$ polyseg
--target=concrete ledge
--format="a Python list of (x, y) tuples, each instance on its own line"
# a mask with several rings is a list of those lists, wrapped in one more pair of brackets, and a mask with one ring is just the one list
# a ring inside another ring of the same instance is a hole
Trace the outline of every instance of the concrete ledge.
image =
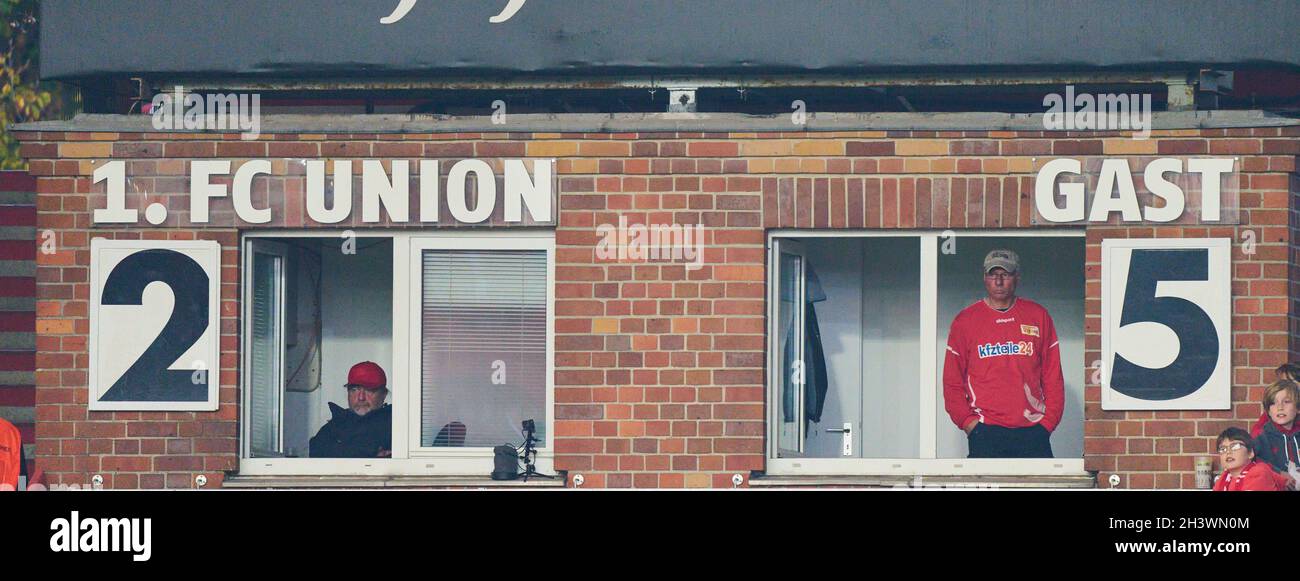
[(36, 272), (36, 262), (33, 260), (0, 260), (0, 273), (4, 273), (4, 276), (11, 277), (34, 277)]
[(0, 240), (13, 241), (36, 242), (36, 230), (35, 226), (0, 226)]
[(558, 476), (554, 479), (532, 479), (526, 482), (520, 480), (508, 481), (496, 481), (487, 477), (471, 476), (243, 476), (235, 475), (225, 478), (222, 488), (257, 489), (458, 489), (552, 489), (565, 487), (565, 480)]
[(22, 192), (0, 191), (0, 205), (34, 206), (36, 196), (35, 192)]
[(1096, 489), (1096, 478), (1089, 473), (1075, 476), (1038, 476), (1032, 475), (1010, 476), (936, 476), (924, 477), (887, 475), (873, 476), (754, 476), (748, 485), (753, 488), (797, 489), (814, 488), (938, 488), (963, 489)]
[(31, 406), (0, 406), (0, 417), (14, 424), (35, 424), (35, 408)]
[[(0, 350), (35, 350), (35, 332), (0, 332)], [(18, 384), (16, 379), (10, 378), (0, 379), (0, 385), (34, 385), (34, 383), (26, 383)]]
[[(0, 312), (26, 312), (35, 310), (35, 297), (0, 297)], [(2, 340), (0, 340), (0, 348), (4, 348)], [(3, 337), (4, 333), (0, 333), (0, 337)]]
[[(754, 132), (892, 130), (973, 131), (1044, 131), (1043, 114), (1021, 114), (965, 112), (961, 113), (808, 113), (806, 125), (794, 125), (789, 114), (759, 116), (733, 113), (550, 114), (511, 114), (505, 124), (494, 124), (489, 116), (401, 115), (379, 114), (336, 115), (267, 114), (261, 116), (260, 133), (369, 133), (520, 132), (600, 133), (605, 132)], [(1188, 129), (1289, 126), (1300, 125), (1300, 120), (1259, 111), (1225, 111), (1154, 112), (1152, 129)], [(11, 131), (43, 131), (177, 133), (188, 132), (153, 129), (152, 117), (145, 115), (80, 114), (70, 120), (43, 121), (11, 125)]]
[(35, 385), (35, 371), (0, 371), (0, 386), (31, 386)]

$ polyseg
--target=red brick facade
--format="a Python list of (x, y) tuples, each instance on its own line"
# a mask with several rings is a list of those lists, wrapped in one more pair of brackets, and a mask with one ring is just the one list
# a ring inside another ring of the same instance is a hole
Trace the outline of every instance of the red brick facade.
[[(1288, 127), (1154, 131), (1150, 140), (1133, 140), (1120, 134), (989, 131), (870, 131), (778, 133), (418, 134), (265, 135), (253, 142), (230, 135), (28, 132), (19, 134), (38, 183), (38, 229), (55, 231), (59, 251), (37, 256), (37, 456), (51, 483), (82, 483), (101, 473), (108, 488), (190, 487), (199, 472), (215, 483), (238, 465), (238, 234), (227, 198), (214, 203), (212, 228), (177, 227), (174, 216), (160, 227), (92, 227), (90, 209), (103, 206), (89, 177), (96, 161), (123, 157), (143, 191), (175, 194), (142, 196), (183, 214), (188, 158), (556, 158), (560, 190), (557, 234), (555, 468), (585, 475), (585, 487), (731, 487), (731, 474), (765, 469), (765, 231), (770, 228), (948, 229), (1031, 228), (1034, 158), (1109, 155), (1239, 155), (1241, 226), (1089, 227), (1087, 235), (1086, 361), (1100, 358), (1100, 242), (1107, 237), (1231, 237), (1233, 241), (1233, 410), (1224, 412), (1102, 412), (1099, 389), (1086, 368), (1065, 371), (1086, 376), (1086, 469), (1123, 475), (1128, 488), (1191, 488), (1193, 457), (1207, 454), (1218, 431), (1259, 417), (1258, 398), (1276, 366), (1300, 352), (1292, 338), (1300, 328), (1300, 304), (1294, 282), (1300, 259), (1297, 252), (1300, 127)], [(222, 244), (220, 409), (216, 413), (86, 412), (89, 239), (94, 236), (134, 239), (216, 240)], [(595, 257), (596, 225), (617, 222), (622, 215), (631, 223), (702, 223), (707, 227), (704, 267), (692, 272), (680, 264), (607, 262)], [(301, 209), (301, 177), (280, 178), (283, 200), (270, 227), (308, 227)], [(1243, 253), (1244, 232), (1253, 231), (1254, 254)], [(277, 177), (292, 172), (277, 165)]]

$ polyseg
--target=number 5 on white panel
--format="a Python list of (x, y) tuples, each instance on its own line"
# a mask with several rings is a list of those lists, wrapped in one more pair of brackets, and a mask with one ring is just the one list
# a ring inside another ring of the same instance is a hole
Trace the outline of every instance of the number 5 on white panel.
[(1102, 407), (1106, 410), (1220, 410), (1230, 408), (1231, 366), (1231, 239), (1109, 239), (1102, 242)]

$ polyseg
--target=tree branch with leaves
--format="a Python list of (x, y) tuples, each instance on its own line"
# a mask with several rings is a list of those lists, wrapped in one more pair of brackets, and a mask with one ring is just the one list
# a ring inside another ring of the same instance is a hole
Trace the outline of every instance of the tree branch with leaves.
[(0, 0), (0, 93), (0, 169), (24, 169), (27, 163), (19, 155), (17, 141), (9, 130), (11, 124), (42, 120), (59, 110), (66, 95), (60, 95), (61, 90), (51, 90), (40, 83), (35, 68), (38, 56), (37, 0)]

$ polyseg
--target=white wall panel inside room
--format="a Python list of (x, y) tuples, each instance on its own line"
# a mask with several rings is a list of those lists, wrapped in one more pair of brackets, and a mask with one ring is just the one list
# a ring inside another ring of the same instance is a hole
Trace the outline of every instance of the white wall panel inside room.
[(870, 237), (861, 240), (865, 247), (863, 328), (863, 412), (864, 458), (917, 458), (920, 453), (920, 375), (920, 243), (919, 239)]

